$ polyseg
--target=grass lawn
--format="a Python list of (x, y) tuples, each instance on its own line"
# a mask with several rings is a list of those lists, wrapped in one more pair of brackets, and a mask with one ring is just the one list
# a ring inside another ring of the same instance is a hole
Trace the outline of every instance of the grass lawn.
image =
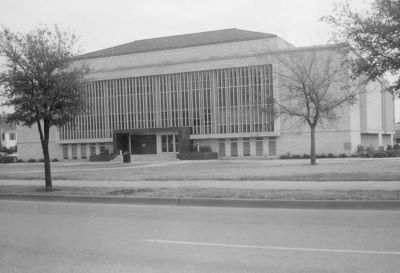
[(0, 193), (35, 194), (58, 195), (102, 196), (115, 197), (123, 197), (127, 198), (134, 197), (159, 197), (192, 198), (223, 198), (246, 199), (286, 200), (388, 200), (400, 200), (400, 191), (359, 190), (352, 190), (348, 191), (340, 190), (259, 190), (238, 189), (208, 188), (182, 187), (178, 188), (132, 188), (78, 187), (62, 187), (64, 188), (55, 187), (53, 192), (45, 192), (43, 187), (27, 186), (0, 186)]
[[(400, 181), (400, 158), (391, 158), (387, 159), (318, 159), (318, 165), (314, 166), (309, 165), (309, 160), (228, 160), (194, 161), (132, 162), (131, 164), (115, 163), (57, 162), (52, 164), (52, 179), (57, 180), (93, 180), (116, 181), (140, 181), (153, 180), (158, 181), (177, 180), (181, 181), (202, 180), (236, 180), (240, 181), (255, 180), (324, 181)], [(0, 164), (0, 179), (44, 179), (43, 163), (17, 163), (15, 164)]]

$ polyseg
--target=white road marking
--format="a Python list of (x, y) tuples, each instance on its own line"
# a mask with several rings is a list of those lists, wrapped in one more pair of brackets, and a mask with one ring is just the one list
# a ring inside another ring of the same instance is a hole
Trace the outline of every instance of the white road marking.
[(250, 245), (233, 244), (215, 243), (192, 242), (184, 241), (161, 240), (153, 239), (148, 239), (145, 241), (153, 243), (170, 244), (188, 245), (199, 246), (221, 247), (242, 248), (258, 249), (273, 250), (296, 251), (320, 252), (346, 253), (363, 254), (370, 254), (393, 255), (400, 255), (400, 252), (386, 251), (374, 251), (352, 250), (331, 249), (311, 248), (305, 248), (283, 247), (270, 246)]

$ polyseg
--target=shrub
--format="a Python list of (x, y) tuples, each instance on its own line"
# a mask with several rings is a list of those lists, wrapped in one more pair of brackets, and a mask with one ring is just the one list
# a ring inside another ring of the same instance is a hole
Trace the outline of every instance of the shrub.
[(101, 162), (110, 161), (116, 158), (117, 155), (92, 155), (89, 157), (89, 161), (94, 162)]
[(60, 161), (56, 158), (55, 158), (51, 161), (54, 162), (58, 162)]
[(387, 153), (389, 157), (400, 157), (400, 150), (390, 149), (392, 150), (389, 150), (385, 153)]
[(311, 156), (308, 154), (303, 154), (303, 158), (306, 159), (310, 159)]
[(375, 149), (372, 145), (366, 148), (366, 153), (368, 157), (373, 157), (373, 156), (375, 152)]
[(44, 159), (39, 159), (38, 162), (44, 162)]
[(383, 158), (388, 156), (388, 154), (386, 152), (382, 151), (378, 150), (380, 151), (374, 151), (372, 155), (372, 157), (377, 158)]
[(9, 156), (5, 156), (0, 158), (0, 163), (13, 163), (17, 160), (13, 157)]
[(324, 154), (320, 154), (315, 156), (318, 158), (324, 158), (328, 157)]
[(345, 158), (347, 157), (347, 155), (343, 153), (338, 155), (340, 156), (338, 157)]
[(281, 154), (280, 159), (289, 159), (290, 158), (289, 155), (285, 154), (287, 155), (282, 155)]
[(389, 144), (388, 146), (387, 144), (386, 150), (388, 151), (393, 150), (393, 147)]
[(218, 153), (216, 152), (199, 153), (197, 152), (189, 152), (187, 153), (181, 153), (177, 154), (177, 158), (181, 160), (205, 160), (218, 159)]
[(211, 152), (212, 150), (210, 146), (200, 146), (199, 148), (199, 152), (205, 153), (206, 152)]
[(382, 146), (379, 146), (378, 149), (379, 152), (384, 152), (385, 150), (386, 149)]
[(37, 161), (34, 159), (28, 159), (27, 162), (30, 163), (34, 163)]
[(336, 158), (336, 156), (334, 154), (330, 153), (328, 153), (327, 158)]
[(396, 143), (393, 147), (394, 150), (400, 150), (400, 144), (398, 143)]
[(18, 163), (22, 163), (25, 162), (21, 159), (19, 159), (15, 162)]
[(365, 154), (366, 150), (364, 146), (360, 144), (358, 145), (357, 146), (357, 151), (356, 149), (357, 153), (357, 154), (361, 155)]
[(300, 159), (303, 157), (300, 155), (295, 154), (290, 157), (293, 159)]

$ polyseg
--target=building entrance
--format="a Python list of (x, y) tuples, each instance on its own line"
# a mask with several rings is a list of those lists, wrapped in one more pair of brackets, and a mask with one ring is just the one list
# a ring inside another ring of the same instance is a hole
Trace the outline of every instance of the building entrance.
[(156, 154), (157, 150), (156, 135), (131, 135), (131, 153), (134, 154)]
[(178, 127), (176, 128), (155, 128), (131, 130), (118, 130), (113, 132), (113, 142), (114, 154), (119, 154), (122, 152), (129, 151), (133, 154), (152, 154), (171, 153), (186, 152), (191, 151), (193, 142), (190, 140), (191, 128), (189, 127)]
[(163, 154), (165, 152), (179, 152), (179, 147), (178, 142), (179, 144), (178, 137), (178, 136), (174, 134), (170, 135), (163, 135), (161, 136), (162, 150)]

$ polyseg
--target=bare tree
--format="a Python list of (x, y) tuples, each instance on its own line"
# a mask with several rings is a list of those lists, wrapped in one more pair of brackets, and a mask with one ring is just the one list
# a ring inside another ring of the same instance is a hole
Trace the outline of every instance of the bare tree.
[(275, 74), (279, 82), (280, 89), (279, 98), (275, 100), (275, 104), (276, 110), (279, 115), (285, 115), (299, 122), (304, 126), (304, 124), (308, 125), (310, 129), (311, 145), (311, 165), (316, 165), (316, 149), (315, 136), (317, 126), (326, 121), (334, 120), (340, 117), (340, 109), (346, 104), (353, 104), (359, 92), (358, 84), (353, 83), (349, 75), (349, 69), (348, 64), (345, 60), (346, 52), (337, 53), (333, 55), (327, 51), (319, 51), (315, 50), (311, 52), (290, 53), (282, 57), (277, 58), (278, 69)]

